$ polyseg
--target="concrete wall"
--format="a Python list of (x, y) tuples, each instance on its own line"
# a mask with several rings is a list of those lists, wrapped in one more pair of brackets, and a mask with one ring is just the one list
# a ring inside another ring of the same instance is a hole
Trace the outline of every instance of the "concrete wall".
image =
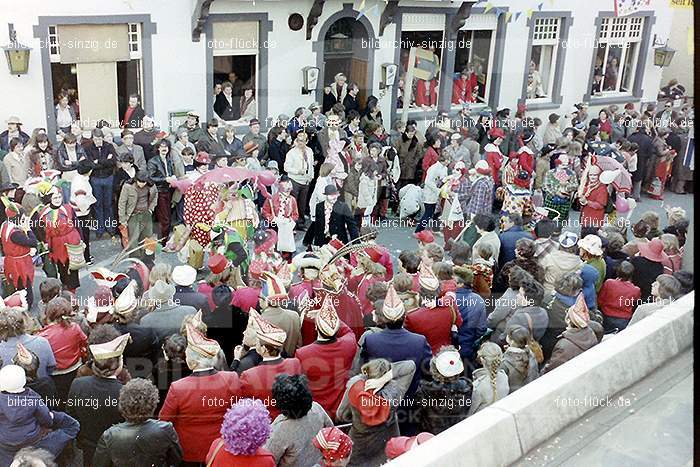
[(591, 404), (564, 407), (564, 399), (583, 401), (587, 399), (600, 400), (610, 397), (645, 377), (665, 362), (693, 344), (694, 306), (694, 291), (669, 306), (614, 336), (453, 427), (388, 464), (393, 467), (488, 465), (495, 466), (509, 465), (596, 407)]

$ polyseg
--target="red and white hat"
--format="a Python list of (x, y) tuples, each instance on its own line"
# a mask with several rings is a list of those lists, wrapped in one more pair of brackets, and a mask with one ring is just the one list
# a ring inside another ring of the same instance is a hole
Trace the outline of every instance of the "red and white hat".
[(345, 244), (337, 238), (333, 237), (328, 243), (326, 246), (327, 246), (331, 253), (331, 254), (335, 254), (339, 250), (345, 246)]
[(483, 175), (489, 175), (492, 173), (487, 161), (483, 160), (481, 160), (476, 163), (474, 167), (477, 173)]
[(138, 305), (138, 301), (135, 294), (137, 282), (132, 279), (113, 304), (113, 312), (117, 315), (127, 315), (134, 311)]
[(264, 280), (261, 291), (260, 296), (267, 301), (269, 305), (276, 306), (280, 301), (288, 299), (287, 291), (280, 278), (276, 275), (269, 271), (266, 271), (261, 275)]
[(126, 346), (131, 339), (129, 333), (126, 333), (108, 342), (100, 344), (94, 344), (89, 346), (90, 352), (95, 360), (107, 360), (105, 359), (120, 357), (123, 353)]
[(270, 267), (268, 263), (259, 259), (251, 261), (248, 271), (251, 278), (257, 280), (262, 280), (264, 274), (268, 271)]
[(228, 265), (228, 260), (224, 255), (220, 254), (214, 254), (209, 257), (208, 262), (208, 266), (210, 270), (213, 274), (220, 274), (225, 270)]
[(320, 331), (326, 336), (330, 337), (335, 335), (340, 328), (341, 324), (340, 320), (335, 310), (333, 303), (333, 296), (329, 294), (325, 296), (320, 309), (316, 315), (315, 322), (318, 329)]
[(31, 365), (33, 360), (34, 356), (31, 351), (30, 351), (20, 342), (18, 342), (16, 348), (17, 351), (15, 359), (15, 363), (23, 365)]
[(578, 328), (584, 328), (589, 324), (590, 318), (589, 311), (582, 292), (577, 296), (576, 303), (567, 309), (566, 316), (571, 323)]
[(258, 339), (263, 343), (278, 347), (282, 347), (286, 340), (286, 332), (263, 318), (256, 310), (251, 309), (249, 313), (250, 316), (253, 320), (254, 327)]
[(97, 267), (90, 272), (91, 275), (95, 281), (98, 286), (105, 286), (111, 289), (120, 279), (129, 278), (125, 273), (117, 273), (110, 270), (104, 267)]
[(320, 430), (316, 436), (312, 439), (312, 443), (320, 451), (323, 458), (324, 465), (333, 465), (339, 460), (348, 458), (352, 451), (353, 442), (350, 437), (337, 427), (328, 427)]
[(314, 253), (310, 252), (304, 252), (297, 255), (292, 259), (292, 263), (299, 269), (309, 268), (318, 269), (320, 270), (322, 266), (322, 261), (318, 255)]
[(377, 248), (375, 247), (368, 247), (364, 249), (363, 248), (362, 253), (369, 257), (372, 262), (377, 263), (379, 262), (383, 255), (381, 251)]
[(403, 317), (405, 313), (405, 307), (403, 302), (398, 295), (391, 283), (388, 288), (386, 296), (384, 300), (382, 311), (383, 316), (390, 321), (397, 321)]
[(446, 378), (449, 378), (463, 373), (464, 369), (463, 363), (460, 354), (455, 350), (445, 350), (434, 357), (437, 371)]
[(289, 264), (285, 260), (277, 271), (277, 276), (281, 283), (283, 287), (287, 288), (291, 285), (292, 279), (292, 273)]
[(208, 338), (198, 330), (191, 320), (190, 322), (186, 323), (186, 328), (188, 348), (200, 355), (207, 358), (214, 358), (219, 354), (220, 346), (218, 342)]
[(440, 284), (438, 279), (433, 272), (432, 269), (423, 263), (420, 266), (418, 274), (419, 276), (419, 283), (421, 287), (430, 291), (434, 291), (438, 289)]

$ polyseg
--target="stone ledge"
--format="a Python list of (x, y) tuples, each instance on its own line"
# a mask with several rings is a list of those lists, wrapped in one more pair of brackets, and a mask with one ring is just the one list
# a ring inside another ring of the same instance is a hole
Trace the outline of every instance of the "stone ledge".
[[(409, 466), (508, 465), (517, 461), (521, 456), (597, 407), (587, 400), (605, 400), (647, 376), (662, 364), (692, 345), (694, 317), (694, 291), (675, 302), (520, 389), (514, 393), (454, 426), (440, 435), (390, 463), (391, 466)], [(563, 406), (569, 400), (583, 402), (577, 405)]]

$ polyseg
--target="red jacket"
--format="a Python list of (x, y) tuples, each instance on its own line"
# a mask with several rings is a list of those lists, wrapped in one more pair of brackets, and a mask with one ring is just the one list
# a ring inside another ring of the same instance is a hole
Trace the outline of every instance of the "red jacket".
[[(261, 447), (252, 455), (238, 455), (228, 452), (223, 445), (217, 451), (217, 447), (224, 441), (218, 437), (212, 444), (207, 455), (206, 460), (208, 467), (276, 467), (276, 462), (274, 456), (270, 451)], [(216, 455), (213, 455), (216, 450)]]
[(452, 104), (459, 104), (462, 102), (475, 102), (472, 92), (477, 85), (477, 79), (475, 74), (471, 73), (467, 79), (458, 78), (453, 81)]
[[(360, 302), (356, 295), (348, 291), (342, 291), (333, 295), (333, 304), (341, 321), (350, 327), (355, 335), (357, 341), (364, 332), (364, 324), (362, 311)], [(316, 293), (319, 298), (318, 303), (318, 307), (320, 307), (326, 294), (331, 293), (324, 290), (317, 290)]]
[(452, 344), (451, 335), (451, 328), (454, 323), (459, 328), (462, 324), (462, 318), (460, 313), (455, 313), (451, 306), (438, 306), (434, 308), (421, 307), (407, 314), (404, 325), (405, 329), (425, 336), (431, 348), (433, 355), (437, 354), (441, 347)]
[(485, 152), (485, 159), (488, 163), (491, 169), (494, 182), (495, 186), (500, 186), (501, 182), (500, 177), (500, 171), (502, 163), (503, 156), (500, 150), (497, 146), (492, 143), (488, 143), (484, 148)]
[(603, 284), (599, 292), (597, 300), (598, 306), (604, 315), (613, 318), (631, 319), (633, 313), (641, 297), (641, 291), (639, 287), (635, 285), (630, 281), (623, 281), (619, 279), (608, 279)]
[(432, 146), (428, 148), (423, 157), (422, 166), (423, 173), (422, 176), (422, 181), (424, 182), (429, 168), (438, 161), (439, 155), (436, 149)]
[(290, 195), (288, 201), (285, 205), (283, 213), (281, 207), (281, 200), (282, 194), (277, 193), (271, 197), (265, 200), (262, 209), (262, 216), (271, 223), (274, 217), (280, 216), (290, 218), (295, 221), (297, 221), (299, 216), (298, 212), (296, 199)]
[(605, 218), (605, 207), (609, 197), (607, 185), (601, 184), (594, 188), (586, 199), (588, 203), (582, 207), (581, 213), (580, 224), (583, 226), (602, 226)]
[(297, 350), (295, 356), (300, 360), (303, 371), (309, 381), (309, 387), (313, 395), (313, 399), (323, 407), (331, 418), (335, 419), (335, 413), (342, 399), (349, 378), (349, 374), (357, 349), (356, 339), (351, 329), (343, 323), (335, 338), (329, 341), (317, 341)]
[(0, 234), (2, 246), (2, 250), (5, 256), (4, 263), (4, 273), (7, 281), (11, 283), (16, 289), (20, 288), (19, 285), (21, 279), (23, 288), (33, 283), (34, 275), (34, 266), (32, 258), (30, 254), (31, 247), (19, 244), (14, 242), (11, 237), (19, 237), (18, 241), (22, 240), (28, 244), (32, 243), (36, 246), (36, 239), (34, 235), (31, 231), (25, 233), (19, 227), (12, 225), (6, 221), (0, 228)]
[(273, 420), (281, 413), (275, 406), (274, 400), (272, 398), (272, 386), (277, 375), (284, 373), (290, 375), (304, 374), (303, 373), (300, 361), (296, 358), (288, 358), (284, 359), (280, 357), (274, 360), (264, 361), (258, 365), (243, 372), (240, 379), (242, 397), (258, 399), (264, 403), (269, 410), (271, 420)]
[(36, 334), (47, 339), (53, 352), (56, 362), (56, 370), (64, 370), (79, 363), (87, 351), (87, 337), (77, 323), (72, 323), (66, 327), (59, 323), (54, 323), (46, 326)]
[(183, 460), (189, 462), (204, 462), (212, 442), (220, 436), (219, 431), (225, 413), (231, 405), (236, 403), (241, 393), (238, 375), (234, 372), (219, 372), (214, 370), (196, 372), (189, 376), (172, 383), (169, 389), (163, 406), (159, 414), (160, 420), (172, 422), (177, 433), (183, 450)]
[(261, 289), (252, 287), (244, 287), (233, 291), (232, 304), (247, 313), (250, 308), (256, 308), (258, 304)]
[(426, 81), (418, 79), (417, 81), (416, 88), (415, 103), (419, 106), (429, 106), (437, 104), (437, 79), (430, 80), (429, 86)]

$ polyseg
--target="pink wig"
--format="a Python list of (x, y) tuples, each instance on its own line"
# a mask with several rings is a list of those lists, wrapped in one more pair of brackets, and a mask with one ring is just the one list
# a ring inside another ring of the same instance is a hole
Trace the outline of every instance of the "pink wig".
[(253, 455), (267, 440), (271, 432), (271, 422), (268, 410), (261, 401), (252, 399), (241, 399), (226, 412), (220, 431), (226, 451), (236, 455)]

